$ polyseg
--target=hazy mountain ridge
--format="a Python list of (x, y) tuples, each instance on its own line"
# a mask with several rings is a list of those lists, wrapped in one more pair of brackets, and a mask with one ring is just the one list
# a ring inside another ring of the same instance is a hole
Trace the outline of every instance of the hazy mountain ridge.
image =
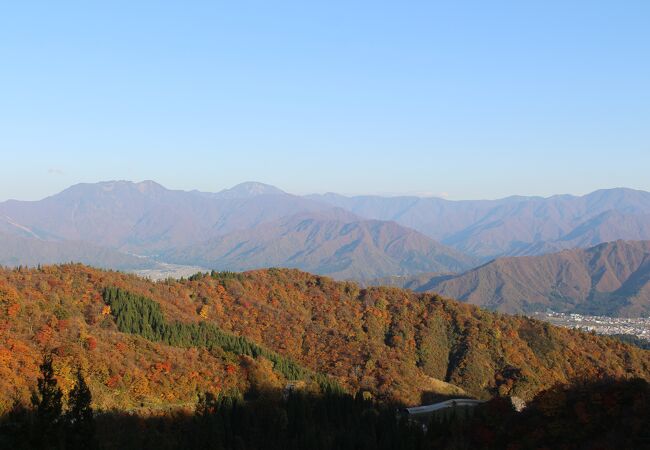
[(276, 187), (267, 184), (250, 181), (248, 182), (240, 183), (232, 188), (223, 190), (217, 193), (211, 195), (216, 198), (249, 198), (264, 195), (291, 195)]
[(243, 270), (268, 267), (293, 267), (343, 279), (348, 278), (363, 279), (392, 274), (405, 274), (436, 270), (462, 270), (471, 266), (474, 261), (470, 258), (435, 242), (420, 233), (400, 226), (393, 222), (361, 220), (342, 210), (336, 210), (336, 214), (302, 214), (263, 224), (252, 229), (235, 232), (194, 246), (165, 254), (164, 258), (180, 264), (193, 264), (223, 270)]
[(549, 309), (561, 312), (575, 312), (587, 314), (624, 316), (631, 317), (648, 315), (650, 311), (650, 241), (617, 241), (602, 244), (586, 249), (574, 249), (546, 255), (499, 258), (462, 274), (449, 277), (407, 277), (394, 281), (403, 286), (408, 286), (418, 291), (432, 291), (493, 310), (511, 313), (524, 313)]
[(37, 202), (24, 202), (10, 201), (0, 204), (0, 213), (13, 218), (15, 222), (35, 230), (46, 230), (49, 235), (61, 240), (77, 240), (142, 254), (154, 254), (161, 250), (187, 245), (236, 230), (255, 226), (263, 222), (299, 212), (326, 209), (330, 207), (289, 194), (268, 194), (241, 196), (210, 197), (197, 192), (169, 190), (152, 181), (137, 183), (125, 181), (74, 185), (60, 193)]
[(96, 246), (84, 242), (72, 241), (60, 242), (48, 241), (0, 232), (0, 266), (36, 266), (40, 264), (52, 264), (67, 261), (79, 262), (97, 267), (110, 268), (121, 270), (150, 270), (158, 268), (159, 264), (151, 259), (127, 254), (106, 248)]
[[(93, 184), (75, 185), (58, 194), (36, 202), (11, 201), (0, 204), (0, 215), (12, 218), (3, 229), (22, 235), (31, 233), (45, 239), (59, 242), (59, 249), (65, 247), (64, 241), (84, 242), (116, 251), (154, 257), (162, 262), (185, 263), (213, 268), (236, 270), (274, 266), (296, 267), (334, 276), (370, 278), (392, 274), (409, 274), (432, 270), (459, 271), (471, 267), (476, 261), (393, 222), (365, 221), (351, 212), (320, 202), (286, 193), (272, 186), (250, 182), (216, 193), (170, 190), (152, 181), (136, 183), (125, 181), (112, 181)], [(298, 215), (309, 216), (310, 236), (305, 235), (305, 226), (291, 221)], [(46, 262), (66, 262), (70, 260), (63, 251), (58, 261), (48, 257)], [(28, 259), (16, 254), (14, 259), (18, 264)], [(97, 263), (84, 258), (84, 262)]]
[[(461, 272), (478, 263), (503, 255), (515, 256), (538, 255), (620, 239), (635, 240), (650, 239), (650, 193), (628, 189), (599, 190), (584, 196), (559, 195), (547, 198), (514, 196), (498, 200), (452, 201), (435, 198), (362, 196), (346, 197), (335, 194), (296, 196), (264, 183), (248, 182), (214, 193), (167, 189), (154, 182), (111, 181), (91, 184), (78, 184), (43, 200), (32, 202), (8, 201), (0, 204), (0, 231), (32, 239), (58, 242), (63, 257), (64, 242), (80, 242), (115, 251), (152, 257), (164, 262), (237, 270), (275, 266), (295, 267), (341, 278), (363, 279), (390, 276), (405, 276), (429, 272)], [(69, 259), (52, 260), (51, 249), (47, 262), (65, 262)], [(296, 221), (301, 214), (308, 219), (302, 224)], [(20, 264), (22, 255), (16, 254), (13, 260)]]
[(447, 245), (486, 261), (498, 256), (534, 254), (578, 246), (588, 246), (617, 239), (636, 240), (650, 239), (650, 193), (622, 188), (595, 191), (584, 196), (558, 195), (547, 198), (514, 196), (498, 200), (454, 201), (436, 198), (400, 197), (387, 198), (375, 196), (346, 197), (334, 194), (316, 195), (308, 197), (342, 207), (365, 217), (384, 220), (392, 220), (417, 230)]

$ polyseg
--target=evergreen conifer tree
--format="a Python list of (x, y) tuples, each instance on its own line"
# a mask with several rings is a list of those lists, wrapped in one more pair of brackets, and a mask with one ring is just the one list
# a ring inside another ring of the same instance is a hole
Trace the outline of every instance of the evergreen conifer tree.
[(59, 433), (62, 410), (62, 392), (54, 376), (54, 372), (51, 355), (45, 355), (40, 368), (41, 376), (37, 381), (37, 392), (32, 393), (32, 404), (35, 409), (36, 420), (34, 434), (37, 446), (45, 448), (52, 447), (56, 447), (59, 439)]
[(68, 402), (68, 410), (66, 414), (67, 434), (67, 448), (76, 449), (89, 449), (94, 448), (94, 413), (91, 405), (92, 399), (91, 392), (80, 370), (78, 370), (77, 375), (76, 384), (70, 392)]

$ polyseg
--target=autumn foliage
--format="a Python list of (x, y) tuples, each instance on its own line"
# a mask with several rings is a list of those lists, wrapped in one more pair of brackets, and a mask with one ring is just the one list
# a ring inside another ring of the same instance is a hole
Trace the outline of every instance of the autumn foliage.
[[(365, 389), (378, 399), (414, 404), (428, 394), (463, 394), (485, 398), (500, 395), (517, 395), (529, 400), (543, 389), (578, 378), (650, 378), (650, 353), (613, 339), (555, 327), (520, 316), (503, 316), (433, 295), (386, 287), (362, 289), (357, 285), (293, 270), (271, 269), (242, 273), (200, 273), (188, 279), (154, 282), (131, 275), (71, 264), (30, 269), (0, 269), (0, 410), (8, 410), (17, 400), (27, 404), (43, 353), (52, 353), (54, 372), (65, 396), (73, 388), (77, 367), (83, 370), (97, 409), (162, 411), (171, 408), (193, 408), (199, 392), (246, 391), (269, 382), (280, 388), (292, 377), (277, 371), (273, 354), (313, 373), (321, 373), (336, 380), (350, 393)], [(104, 298), (105, 289), (116, 289), (146, 298), (157, 305), (166, 323), (177, 323), (189, 329), (213, 328), (269, 351), (268, 355), (239, 353), (221, 347), (172, 342), (120, 331), (111, 305)]]

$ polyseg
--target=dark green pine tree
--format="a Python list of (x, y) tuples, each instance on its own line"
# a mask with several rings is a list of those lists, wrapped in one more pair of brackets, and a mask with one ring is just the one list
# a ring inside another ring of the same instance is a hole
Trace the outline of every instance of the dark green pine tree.
[(76, 384), (70, 392), (68, 402), (68, 410), (66, 414), (66, 423), (67, 427), (66, 440), (67, 448), (74, 449), (90, 449), (95, 448), (94, 431), (94, 413), (91, 405), (92, 399), (91, 392), (80, 370), (78, 370), (77, 375)]
[(37, 446), (45, 448), (58, 446), (60, 434), (59, 435), (62, 410), (62, 392), (57, 383), (54, 373), (51, 355), (45, 355), (40, 368), (41, 376), (37, 381), (37, 391), (32, 394), (32, 403), (35, 409), (36, 420), (34, 434)]

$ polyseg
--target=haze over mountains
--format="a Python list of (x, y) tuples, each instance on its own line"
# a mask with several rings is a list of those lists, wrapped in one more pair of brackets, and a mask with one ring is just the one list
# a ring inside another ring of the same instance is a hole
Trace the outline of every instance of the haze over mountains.
[(335, 194), (313, 195), (308, 197), (341, 207), (361, 216), (381, 220), (393, 220), (400, 224), (414, 229), (455, 249), (486, 261), (499, 256), (524, 255), (535, 255), (566, 248), (585, 247), (616, 239), (641, 240), (650, 239), (650, 193), (622, 188), (595, 191), (585, 196), (559, 195), (547, 198), (514, 196), (499, 200), (451, 201), (438, 198), (361, 196), (346, 197)]
[[(387, 221), (365, 220), (351, 213), (324, 203), (289, 194), (271, 186), (255, 183), (245, 183), (218, 193), (190, 192), (169, 190), (151, 181), (137, 183), (117, 181), (76, 185), (58, 194), (36, 202), (9, 201), (0, 204), (0, 216), (3, 230), (39, 242), (83, 242), (125, 253), (148, 257), (149, 268), (155, 267), (158, 262), (179, 262), (211, 268), (250, 269), (274, 265), (309, 269), (339, 277), (370, 277), (438, 270), (457, 271), (469, 268), (475, 263), (474, 259), (437, 243), (415, 231)], [(96, 258), (83, 261), (101, 267), (115, 267), (110, 260), (98, 253)], [(19, 253), (4, 260), (14, 264), (31, 264), (33, 260)], [(60, 262), (70, 261), (69, 254), (62, 243)], [(34, 242), (30, 246), (35, 249), (43, 246)]]
[(41, 239), (82, 240), (122, 250), (152, 254), (158, 250), (188, 244), (233, 231), (252, 227), (262, 222), (305, 211), (324, 209), (328, 206), (283, 193), (249, 192), (250, 185), (246, 184), (220, 194), (169, 190), (151, 181), (136, 183), (124, 181), (81, 184), (73, 186), (58, 194), (36, 202), (8, 201), (0, 204), (0, 217)]
[(161, 263), (173, 263), (228, 270), (241, 270), (274, 266), (294, 267), (340, 278), (370, 279), (395, 275), (412, 275), (428, 272), (459, 273), (500, 256), (544, 254), (566, 248), (585, 247), (617, 239), (640, 240), (650, 239), (650, 193), (625, 189), (602, 190), (583, 196), (559, 195), (548, 198), (532, 197), (510, 197), (498, 200), (452, 201), (437, 198), (322, 195), (296, 196), (269, 185), (250, 182), (216, 193), (170, 190), (154, 182), (111, 181), (73, 186), (60, 193), (39, 201), (9, 201), (0, 203), (0, 230), (5, 236), (21, 236), (13, 246), (4, 245), (0, 258), (2, 265), (32, 264), (40, 259), (46, 262), (66, 262), (72, 259), (103, 267), (126, 269), (141, 268), (154, 269)]
[(130, 271), (157, 268), (159, 265), (150, 260), (121, 252), (109, 248), (96, 246), (85, 242), (77, 241), (48, 241), (0, 232), (0, 265), (7, 266), (16, 266), (21, 265), (36, 266), (40, 264), (53, 264), (65, 261), (72, 261)]
[(252, 260), (257, 267), (295, 267), (315, 273), (326, 274), (339, 278), (368, 279), (376, 273), (391, 274), (406, 274), (427, 271), (458, 271), (471, 266), (474, 259), (440, 244), (413, 230), (400, 226), (394, 222), (371, 220), (362, 220), (342, 211), (333, 210), (319, 213), (304, 213), (261, 224), (253, 228), (227, 234), (197, 245), (163, 254), (164, 259), (181, 264), (194, 264), (221, 270), (244, 270), (250, 268)]

